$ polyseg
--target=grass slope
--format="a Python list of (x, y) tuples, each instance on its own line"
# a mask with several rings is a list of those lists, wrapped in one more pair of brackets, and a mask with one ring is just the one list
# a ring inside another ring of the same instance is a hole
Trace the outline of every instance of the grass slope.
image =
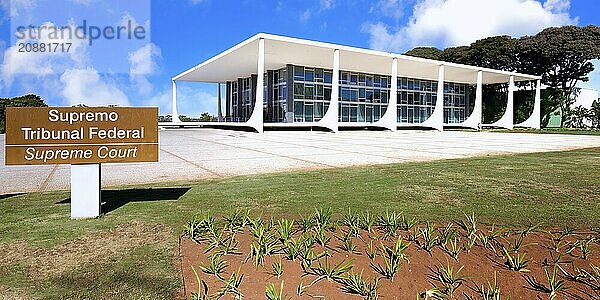
[(110, 211), (99, 219), (71, 221), (69, 215), (68, 192), (36, 193), (0, 198), (0, 295), (17, 298), (28, 294), (33, 297), (51, 299), (82, 298), (135, 298), (170, 299), (180, 284), (180, 279), (173, 261), (182, 224), (198, 211), (210, 210), (219, 215), (237, 209), (251, 209), (253, 214), (296, 216), (311, 212), (317, 207), (331, 207), (337, 212), (368, 210), (375, 214), (390, 210), (401, 211), (420, 220), (448, 221), (474, 211), (480, 222), (515, 226), (542, 223), (548, 226), (600, 226), (600, 148), (573, 151), (472, 158), (440, 161), (247, 176), (197, 182), (142, 186), (103, 193)]

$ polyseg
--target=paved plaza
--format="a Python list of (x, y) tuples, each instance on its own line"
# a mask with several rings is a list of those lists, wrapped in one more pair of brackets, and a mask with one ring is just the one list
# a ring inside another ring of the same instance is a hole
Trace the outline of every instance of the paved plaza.
[[(215, 129), (165, 129), (160, 131), (160, 163), (102, 164), (102, 182), (104, 187), (163, 182), (198, 180), (209, 178), (219, 178), (239, 175), (298, 170), (320, 169), (356, 165), (370, 165), (459, 158), (487, 155), (565, 150), (589, 147), (600, 147), (600, 136), (487, 132), (445, 131), (412, 131), (402, 130), (397, 132), (377, 131), (343, 131), (338, 133), (299, 131), (268, 131), (262, 134)], [(70, 166), (66, 165), (30, 166), (4, 166), (4, 135), (0, 135), (0, 183), (0, 194), (24, 192), (37, 192), (69, 189)]]

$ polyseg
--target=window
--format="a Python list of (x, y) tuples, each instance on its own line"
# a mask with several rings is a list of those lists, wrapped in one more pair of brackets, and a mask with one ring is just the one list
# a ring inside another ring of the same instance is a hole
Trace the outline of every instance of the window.
[(304, 109), (304, 102), (300, 101), (294, 101), (294, 117), (296, 121), (304, 121), (304, 115), (303, 117)]
[(304, 93), (305, 99), (314, 99), (314, 87), (312, 85), (308, 85), (308, 83), (305, 87), (305, 91)]
[(314, 80), (314, 70), (312, 69), (305, 69), (305, 81), (309, 82), (313, 82)]
[(296, 80), (300, 81), (304, 81), (304, 68), (300, 66), (295, 66), (294, 69), (294, 78), (295, 82)]
[(332, 72), (328, 71), (324, 71), (324, 82), (330, 84), (332, 83)]

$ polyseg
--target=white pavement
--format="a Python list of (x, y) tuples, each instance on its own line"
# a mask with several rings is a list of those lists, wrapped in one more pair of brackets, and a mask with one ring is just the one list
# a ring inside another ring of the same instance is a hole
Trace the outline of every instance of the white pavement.
[[(277, 172), (289, 170), (330, 168), (354, 165), (369, 165), (457, 158), (487, 155), (564, 150), (591, 147), (600, 147), (600, 136), (487, 132), (439, 131), (344, 131), (336, 133), (297, 131), (268, 131), (262, 134), (214, 129), (168, 129), (160, 131), (160, 163), (102, 164), (102, 187), (162, 182), (198, 180), (248, 174)], [(4, 166), (4, 135), (0, 135), (0, 194), (24, 192), (36, 192), (69, 189), (69, 165), (45, 166)]]

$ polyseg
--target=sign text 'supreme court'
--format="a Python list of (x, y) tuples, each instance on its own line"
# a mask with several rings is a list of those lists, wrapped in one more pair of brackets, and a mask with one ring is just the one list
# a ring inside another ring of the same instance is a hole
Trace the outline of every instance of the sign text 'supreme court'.
[(68, 164), (105, 163), (144, 162), (158, 162), (158, 108), (108, 107), (62, 107), (22, 108), (6, 107), (6, 165)]

